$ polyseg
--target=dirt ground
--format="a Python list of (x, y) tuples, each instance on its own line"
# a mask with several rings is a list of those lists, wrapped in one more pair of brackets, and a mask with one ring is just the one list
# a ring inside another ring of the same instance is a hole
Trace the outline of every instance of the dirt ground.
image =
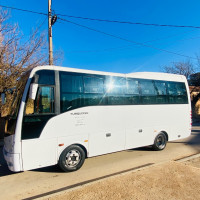
[(150, 199), (159, 200), (199, 200), (200, 198), (200, 157), (183, 163), (172, 161), (174, 162), (169, 162), (159, 165), (150, 167), (139, 171), (131, 172), (100, 181), (92, 184), (86, 185), (70, 191), (66, 191), (64, 194), (55, 196), (47, 199), (52, 200), (59, 200), (63, 199), (72, 200), (102, 200), (106, 199), (113, 200), (152, 200)]

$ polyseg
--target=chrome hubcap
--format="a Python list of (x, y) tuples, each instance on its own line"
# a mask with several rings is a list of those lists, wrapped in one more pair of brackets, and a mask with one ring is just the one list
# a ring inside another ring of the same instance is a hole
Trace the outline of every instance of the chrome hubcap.
[(165, 147), (165, 140), (163, 136), (159, 136), (156, 141), (157, 148), (158, 147), (161, 149)]
[(72, 150), (68, 152), (66, 156), (66, 165), (69, 167), (73, 167), (77, 166), (80, 161), (81, 157), (80, 152), (76, 150)]

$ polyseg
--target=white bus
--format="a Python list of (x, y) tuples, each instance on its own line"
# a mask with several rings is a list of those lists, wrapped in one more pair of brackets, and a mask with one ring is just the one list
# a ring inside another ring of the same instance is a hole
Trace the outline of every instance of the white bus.
[(28, 170), (58, 164), (63, 171), (74, 171), (79, 169), (83, 165), (85, 158), (101, 155), (133, 148), (151, 145), (156, 150), (163, 150), (167, 142), (187, 137), (191, 134), (191, 108), (189, 90), (186, 77), (179, 75), (160, 73), (149, 73), (151, 72), (123, 74), (102, 72), (51, 66), (39, 66), (28, 72), (19, 80), (18, 87), (16, 91), (16, 97), (12, 105), (11, 111), (6, 124), (6, 130), (4, 150), (4, 156), (10, 170), (15, 172)]

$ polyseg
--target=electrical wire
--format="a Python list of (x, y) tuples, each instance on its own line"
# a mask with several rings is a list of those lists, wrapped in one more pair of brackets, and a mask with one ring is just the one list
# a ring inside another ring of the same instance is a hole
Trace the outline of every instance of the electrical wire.
[[(196, 59), (196, 58), (188, 56), (178, 53), (155, 47), (153, 46), (127, 39), (120, 36), (115, 35), (89, 27), (69, 20), (64, 19), (59, 17), (60, 20), (76, 25), (87, 29), (93, 31), (109, 36), (115, 38), (125, 41), (130, 42), (128, 43), (133, 43), (136, 45), (142, 46), (165, 52), (168, 53), (180, 56), (185, 57), (192, 59)], [(128, 24), (140, 25), (157, 26), (168, 27), (187, 28), (195, 28), (200, 29), (200, 27), (198, 26), (185, 26), (173, 25), (155, 24), (151, 24), (136, 22), (130, 22), (111, 20), (98, 19), (82, 17), (68, 15), (58, 14), (57, 15), (63, 16), (76, 18), (83, 19), (108, 22)], [(40, 12), (38, 12), (30, 10), (13, 7), (8, 6), (0, 5), (0, 7), (17, 10), (30, 13), (42, 15), (48, 16), (48, 14)]]
[(0, 7), (11, 9), (20, 11), (27, 12), (35, 14), (44, 15), (48, 16), (48, 14), (40, 12), (30, 10), (24, 9), (13, 7), (8, 6), (0, 5)]
[[(82, 50), (66, 51), (69, 53), (88, 53), (97, 52), (112, 51), (120, 49), (131, 48), (136, 45), (132, 44), (128, 44), (130, 45), (125, 45), (116, 47), (112, 47), (103, 49), (89, 50)], [(155, 39), (146, 41), (142, 43), (149, 43), (165, 39), (171, 38), (175, 36), (179, 35), (181, 34), (173, 34), (168, 36)], [(178, 41), (190, 40), (200, 38), (200, 37), (194, 37), (192, 38), (191, 38), (179, 40)], [(60, 22), (58, 21), (58, 23), (62, 23)], [(185, 32), (185, 33), (189, 33), (187, 32), (189, 31)]]
[(62, 16), (72, 18), (87, 20), (94, 21), (106, 22), (113, 23), (127, 24), (136, 25), (154, 26), (161, 27), (165, 27), (182, 28), (191, 28), (200, 29), (200, 26), (183, 25), (172, 25), (151, 23), (134, 22), (128, 21), (111, 20), (104, 19), (92, 18), (77, 16), (67, 15), (61, 14), (57, 14), (58, 16)]
[(82, 27), (92, 31), (100, 33), (114, 38), (122, 40), (127, 42), (132, 43), (139, 46), (142, 46), (150, 48), (164, 52), (171, 54), (172, 54), (184, 57), (191, 59), (195, 59), (196, 61), (196, 58), (185, 55), (178, 53), (174, 52), (159, 48), (155, 47), (151, 45), (146, 44), (139, 42), (138, 42), (124, 38), (120, 36), (112, 34), (99, 30), (83, 25), (69, 20), (58, 17), (58, 19), (59, 19), (66, 22)]
[[(57, 16), (61, 16), (66, 17), (80, 19), (94, 21), (106, 22), (113, 23), (127, 24), (134, 25), (140, 25), (149, 26), (164, 27), (181, 28), (187, 28), (200, 29), (200, 26), (184, 25), (179, 25), (161, 24), (151, 23), (135, 22), (127, 21), (111, 20), (105, 19), (93, 18), (77, 16), (70, 15), (64, 14), (56, 14)], [(44, 15), (48, 15), (48, 14), (31, 10), (23, 9), (9, 6), (1, 5), (0, 6), (1, 7), (11, 9), (17, 10), (21, 11), (26, 12), (37, 14)]]

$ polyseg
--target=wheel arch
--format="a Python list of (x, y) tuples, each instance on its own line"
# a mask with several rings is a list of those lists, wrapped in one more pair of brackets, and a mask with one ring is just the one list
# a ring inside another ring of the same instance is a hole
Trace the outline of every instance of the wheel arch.
[(167, 132), (165, 131), (161, 131), (157, 134), (161, 133), (165, 134), (165, 135), (167, 139), (167, 142), (169, 138)]
[[(88, 156), (87, 150), (85, 146), (81, 144), (77, 143), (76, 143), (72, 144), (72, 145), (76, 145), (80, 147), (84, 150), (86, 159)], [(71, 146), (71, 145), (70, 145), (70, 146)]]

